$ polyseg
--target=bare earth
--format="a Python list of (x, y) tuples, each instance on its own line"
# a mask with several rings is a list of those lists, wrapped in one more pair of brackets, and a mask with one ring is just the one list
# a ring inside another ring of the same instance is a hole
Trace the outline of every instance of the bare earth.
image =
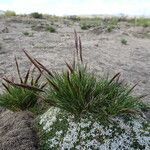
[[(20, 18), (12, 18), (8, 19), (0, 19), (0, 42), (1, 46), (0, 53), (0, 77), (11, 75), (16, 76), (16, 70), (14, 60), (15, 55), (18, 59), (21, 67), (22, 74), (27, 70), (30, 65), (30, 63), (21, 49), (26, 49), (32, 56), (36, 58), (50, 69), (60, 71), (65, 67), (65, 61), (69, 59), (71, 61), (72, 56), (74, 49), (74, 29), (76, 29), (77, 33), (81, 36), (83, 48), (83, 57), (85, 62), (87, 62), (92, 71), (98, 73), (96, 74), (101, 74), (109, 72), (111, 76), (116, 73), (121, 72), (123, 79), (132, 85), (136, 84), (138, 81), (138, 85), (135, 89), (135, 94), (139, 95), (144, 94), (149, 95), (143, 99), (146, 102), (150, 102), (150, 27), (146, 27), (148, 28), (130, 26), (126, 23), (120, 23), (120, 29), (115, 29), (109, 33), (104, 31), (100, 28), (91, 29), (86, 31), (80, 29), (78, 23), (74, 23), (72, 26), (67, 23), (57, 22), (53, 25), (56, 29), (57, 33), (52, 33), (45, 31), (41, 28), (47, 24), (51, 24), (51, 21)], [(1, 136), (1, 130), (4, 130), (3, 123), (3, 119), (0, 115), (0, 141), (1, 143), (5, 136)], [(127, 40), (127, 45), (124, 45), (120, 42), (123, 38)], [(23, 32), (29, 32), (31, 36), (24, 35)], [(6, 112), (5, 111), (7, 119), (9, 119)], [(33, 25), (36, 30), (33, 30)], [(24, 150), (21, 147), (20, 150)]]

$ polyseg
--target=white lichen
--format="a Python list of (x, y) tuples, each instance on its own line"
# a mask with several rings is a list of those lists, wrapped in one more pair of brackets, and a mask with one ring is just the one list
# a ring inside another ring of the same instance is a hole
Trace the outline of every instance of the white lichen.
[[(42, 126), (45, 133), (52, 133), (53, 136), (49, 136), (46, 142), (45, 140), (45, 143), (47, 143), (50, 149), (56, 148), (59, 149), (63, 150), (68, 149), (66, 150), (74, 149), (81, 150), (79, 149), (91, 150), (95, 149), (104, 150), (116, 150), (125, 149), (129, 150), (140, 149), (149, 150), (150, 148), (150, 142), (149, 127), (147, 126), (145, 130), (144, 124), (148, 124), (145, 120), (140, 118), (136, 119), (133, 119), (129, 121), (125, 122), (123, 118), (114, 118), (115, 123), (117, 124), (111, 124), (107, 126), (102, 125), (102, 124), (90, 116), (90, 117), (85, 118), (81, 118), (80, 121), (75, 121), (75, 119), (70, 114), (66, 113), (61, 113), (61, 110), (57, 108), (51, 107), (46, 113), (42, 115), (40, 119), (40, 123)], [(64, 121), (63, 123), (64, 118), (64, 114), (67, 122), (66, 129), (66, 131), (62, 130), (61, 125), (65, 126)], [(58, 123), (59, 125), (58, 131), (54, 131), (56, 130), (54, 124), (54, 123)]]

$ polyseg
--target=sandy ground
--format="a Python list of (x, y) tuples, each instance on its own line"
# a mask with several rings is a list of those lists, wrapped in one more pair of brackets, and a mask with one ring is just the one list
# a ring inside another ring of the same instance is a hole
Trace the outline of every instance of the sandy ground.
[[(83, 49), (83, 57), (85, 62), (87, 62), (92, 72), (96, 72), (98, 74), (103, 74), (109, 72), (111, 76), (116, 73), (121, 72), (122, 78), (126, 80), (129, 84), (133, 85), (139, 83), (135, 90), (136, 95), (147, 94), (148, 96), (143, 99), (146, 102), (150, 102), (150, 28), (136, 27), (130, 26), (126, 23), (120, 23), (120, 29), (114, 29), (111, 33), (105, 32), (100, 28), (96, 28), (85, 31), (80, 29), (79, 24), (75, 23), (71, 25), (57, 22), (53, 25), (57, 31), (56, 33), (52, 33), (43, 30), (43, 26), (51, 25), (51, 21), (20, 18), (12, 18), (8, 19), (0, 19), (0, 46), (1, 44), (0, 53), (0, 76), (1, 78), (6, 75), (9, 76), (16, 76), (16, 71), (14, 59), (15, 55), (18, 59), (18, 60), (21, 65), (21, 72), (23, 73), (27, 70), (30, 65), (30, 63), (21, 49), (26, 49), (32, 56), (36, 58), (50, 69), (60, 71), (65, 67), (65, 61), (72, 58), (73, 51), (75, 50), (74, 43), (74, 28), (81, 37), (82, 41)], [(6, 124), (5, 124), (10, 117), (6, 112), (2, 112), (0, 118), (0, 133), (4, 131)], [(121, 42), (121, 39), (127, 39), (127, 45), (123, 45)], [(27, 127), (25, 123), (19, 133), (24, 132), (23, 127)], [(23, 32), (29, 32), (30, 36), (24, 35)], [(8, 136), (1, 138), (0, 136), (0, 143)], [(0, 90), (2, 93), (2, 88), (1, 84), (2, 80), (0, 80)], [(32, 138), (32, 132), (29, 126), (29, 131)], [(6, 120), (1, 116), (5, 114), (6, 116)], [(16, 138), (18, 137), (14, 135), (10, 135)], [(31, 149), (35, 148), (31, 143), (32, 148)], [(12, 140), (11, 143), (15, 142), (12, 138)], [(13, 129), (13, 125), (9, 125)], [(24, 148), (18, 148), (21, 150)], [(23, 119), (20, 117), (21, 121)], [(9, 135), (9, 130), (7, 134)]]

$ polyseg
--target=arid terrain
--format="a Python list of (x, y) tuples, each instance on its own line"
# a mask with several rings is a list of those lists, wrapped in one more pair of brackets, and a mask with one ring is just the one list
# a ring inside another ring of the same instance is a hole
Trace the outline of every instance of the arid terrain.
[[(82, 30), (79, 23), (74, 21), (65, 19), (61, 19), (58, 21), (54, 21), (43, 19), (36, 19), (28, 17), (13, 17), (11, 18), (0, 18), (0, 75), (1, 79), (4, 75), (16, 77), (16, 70), (14, 58), (16, 56), (21, 67), (21, 72), (23, 73), (29, 68), (30, 64), (29, 60), (26, 57), (22, 50), (24, 49), (32, 56), (36, 58), (50, 69), (60, 71), (65, 68), (65, 61), (69, 59), (71, 62), (74, 49), (75, 51), (74, 36), (74, 28), (80, 36), (82, 41), (83, 51), (83, 58), (85, 62), (87, 62), (92, 72), (99, 74), (105, 74), (109, 73), (112, 77), (116, 72), (121, 72), (122, 78), (128, 83), (132, 85), (138, 83), (135, 89), (135, 95), (147, 95), (142, 101), (150, 103), (150, 27), (146, 27), (136, 26), (132, 25), (127, 22), (119, 22), (117, 27), (110, 32), (109, 32), (103, 27), (98, 26), (96, 27), (92, 27), (87, 30)], [(7, 113), (12, 113), (7, 111), (3, 111), (0, 114), (0, 148), (5, 150), (4, 145), (7, 147), (3, 141), (4, 139), (10, 141), (9, 136), (13, 141), (13, 135), (9, 133), (3, 133), (8, 129), (12, 129), (17, 130), (13, 127), (15, 124), (15, 120), (11, 127), (7, 124), (5, 119), (10, 117)], [(53, 26), (56, 30), (56, 32), (52, 33), (44, 29), (48, 26)], [(27, 124), (28, 117), (22, 117), (27, 121), (22, 122), (21, 126), (25, 126), (26, 128), (31, 128)], [(2, 85), (1, 87), (2, 79), (0, 82), (0, 90), (2, 93)], [(29, 148), (25, 150), (36, 149), (33, 143), (33, 148)], [(126, 42), (124, 45), (121, 41), (125, 38)], [(29, 136), (29, 141), (34, 138)], [(28, 129), (26, 131), (33, 132)], [(4, 114), (6, 118), (4, 119)], [(17, 117), (21, 119), (21, 117)]]

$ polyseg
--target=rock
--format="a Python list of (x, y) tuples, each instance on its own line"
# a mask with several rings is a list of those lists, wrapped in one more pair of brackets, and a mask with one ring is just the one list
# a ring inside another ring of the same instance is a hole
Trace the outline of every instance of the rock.
[(102, 150), (107, 149), (105, 150), (112, 149), (110, 150), (125, 149), (143, 149), (147, 150), (150, 149), (150, 144), (149, 142), (150, 138), (149, 133), (149, 123), (143, 118), (139, 116), (134, 117), (120, 116), (111, 118), (111, 122), (107, 123), (102, 123), (102, 120), (91, 114), (90, 113), (85, 116), (82, 116), (79, 120), (72, 115), (58, 108), (51, 107), (48, 111), (41, 115), (39, 123), (41, 126), (42, 135), (41, 138), (43, 142), (41, 145), (43, 146), (42, 148), (47, 150), (52, 149), (94, 149)]

